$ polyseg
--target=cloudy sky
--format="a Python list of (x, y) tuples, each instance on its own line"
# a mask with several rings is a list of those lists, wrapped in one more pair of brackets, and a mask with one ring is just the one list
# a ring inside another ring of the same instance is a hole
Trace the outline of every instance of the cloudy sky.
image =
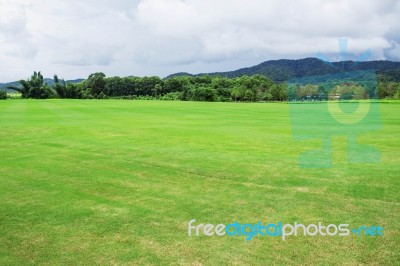
[(65, 79), (85, 78), (91, 73), (101, 71), (108, 76), (149, 75), (165, 76), (177, 72), (195, 73), (232, 70), (257, 64), (270, 59), (310, 57), (322, 52), (329, 60), (338, 60), (338, 38), (348, 38), (349, 57), (353, 58), (369, 49), (372, 51), (372, 59), (384, 59), (400, 61), (400, 0), (394, 0), (248, 0), (43, 0), (0, 0), (0, 83), (29, 77), (34, 70), (41, 70), (47, 78), (56, 73)]

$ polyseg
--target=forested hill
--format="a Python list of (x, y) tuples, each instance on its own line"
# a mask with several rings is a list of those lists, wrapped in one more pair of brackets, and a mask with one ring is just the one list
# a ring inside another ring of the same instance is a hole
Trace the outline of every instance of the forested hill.
[[(298, 78), (317, 75), (331, 74), (338, 73), (342, 71), (367, 70), (373, 69), (376, 70), (380, 77), (388, 81), (393, 81), (400, 82), (400, 62), (384, 61), (369, 61), (363, 62), (345, 61), (329, 63), (316, 58), (304, 58), (306, 59), (292, 60), (284, 59), (267, 61), (255, 66), (228, 72), (205, 73), (194, 75), (195, 76), (209, 75), (212, 76), (219, 76), (231, 78), (240, 77), (246, 75), (250, 76), (260, 74), (268, 77), (274, 81), (280, 82), (294, 78)], [(187, 73), (177, 73), (166, 77), (184, 76), (191, 75)]]

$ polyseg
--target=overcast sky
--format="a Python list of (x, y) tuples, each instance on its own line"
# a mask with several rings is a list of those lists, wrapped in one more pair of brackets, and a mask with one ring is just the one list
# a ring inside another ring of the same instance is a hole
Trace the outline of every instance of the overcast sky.
[(34, 70), (40, 70), (47, 78), (56, 73), (65, 79), (86, 78), (90, 73), (102, 71), (108, 76), (149, 75), (165, 76), (177, 72), (195, 73), (232, 70), (257, 64), (267, 60), (285, 58), (293, 59), (315, 56), (319, 53), (325, 54), (326, 58), (334, 61), (339, 59), (338, 38), (348, 38), (350, 58), (356, 58), (368, 49), (372, 50), (372, 59), (400, 60), (400, 0), (236, 0), (35, 0), (0, 0), (0, 83), (29, 77)]

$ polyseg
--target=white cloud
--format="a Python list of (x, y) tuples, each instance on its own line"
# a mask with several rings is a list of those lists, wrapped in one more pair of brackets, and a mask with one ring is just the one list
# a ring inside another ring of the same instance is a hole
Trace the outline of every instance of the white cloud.
[(50, 0), (35, 1), (31, 0), (0, 0), (0, 66), (3, 71), (0, 75), (0, 81), (8, 81), (28, 77), (33, 70), (41, 70), (47, 76), (57, 73), (63, 77), (70, 78), (85, 77), (93, 72), (102, 71), (109, 75), (165, 75), (178, 71), (202, 72), (229, 70), (254, 64), (270, 59), (314, 56), (319, 52), (329, 55), (338, 53), (337, 39), (342, 37), (349, 38), (349, 53), (360, 54), (370, 48), (375, 59), (399, 59), (399, 49), (400, 35), (397, 21), (400, 16), (400, 3), (395, 0), (370, 1), (360, 0), (308, 0), (290, 1), (254, 0), (250, 1), (238, 0), (120, 0), (113, 1), (103, 0), (70, 1)]

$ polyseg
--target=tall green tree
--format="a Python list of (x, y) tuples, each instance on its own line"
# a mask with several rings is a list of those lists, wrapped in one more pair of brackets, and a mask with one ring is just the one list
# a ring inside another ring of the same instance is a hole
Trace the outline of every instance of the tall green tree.
[(44, 83), (44, 79), (43, 76), (40, 71), (38, 72), (35, 71), (29, 80), (20, 80), (19, 82), (21, 86), (20, 87), (12, 86), (7, 87), (8, 89), (13, 90), (14, 90), (21, 93), (22, 98), (27, 98), (44, 99), (57, 96), (56, 95), (56, 93), (51, 87)]
[(67, 97), (67, 93), (66, 84), (64, 80), (61, 81), (61, 84), (57, 75), (54, 75), (54, 88), (58, 94), (60, 98), (70, 98), (68, 97)]
[(85, 82), (86, 87), (95, 98), (101, 94), (108, 95), (109, 97), (109, 93), (105, 90), (106, 86), (106, 78), (105, 80), (106, 75), (105, 74), (101, 72), (97, 72), (97, 73), (90, 74), (88, 78)]

